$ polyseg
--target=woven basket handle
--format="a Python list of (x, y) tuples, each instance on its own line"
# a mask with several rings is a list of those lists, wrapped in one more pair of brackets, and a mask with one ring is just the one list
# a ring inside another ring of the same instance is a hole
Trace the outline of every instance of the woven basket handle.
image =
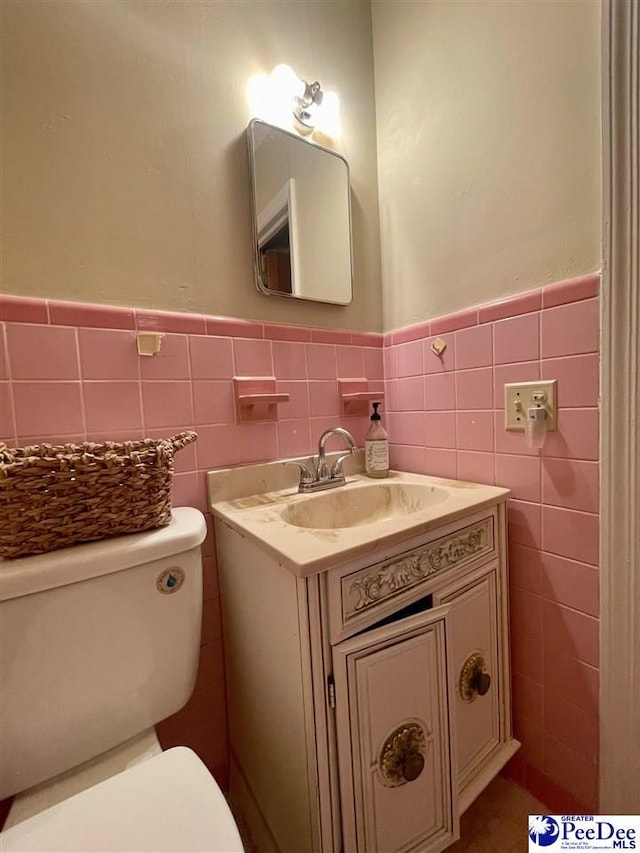
[(196, 441), (197, 437), (197, 433), (194, 431), (186, 431), (177, 434), (167, 439), (170, 444), (172, 444), (174, 452), (182, 449), (188, 445)]

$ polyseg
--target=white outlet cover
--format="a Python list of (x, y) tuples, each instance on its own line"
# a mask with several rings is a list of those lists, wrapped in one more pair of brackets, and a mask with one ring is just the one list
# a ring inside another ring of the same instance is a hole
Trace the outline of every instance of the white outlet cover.
[(513, 430), (524, 431), (526, 422), (526, 409), (532, 407), (544, 407), (547, 411), (547, 431), (553, 431), (557, 429), (557, 380), (539, 380), (541, 381), (505, 383), (505, 430)]

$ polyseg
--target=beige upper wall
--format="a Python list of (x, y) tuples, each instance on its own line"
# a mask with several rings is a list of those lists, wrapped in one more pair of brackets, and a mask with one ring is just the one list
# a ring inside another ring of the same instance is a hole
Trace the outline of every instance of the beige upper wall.
[(593, 0), (373, 0), (373, 18), (382, 260), (384, 328), (389, 329), (447, 313), (601, 267), (600, 110), (600, 3)]
[[(3, 220), (2, 291), (15, 294), (191, 311), (323, 326), (374, 329), (394, 328), (600, 267), (599, 1), (595, 0), (373, 0), (379, 171), (377, 176), (370, 7), (367, 1), (181, 0), (5, 0), (0, 4), (3, 20)], [(245, 128), (250, 116), (245, 87), (250, 77), (282, 62), (340, 92), (344, 135), (335, 147), (351, 161), (355, 266), (354, 303), (345, 308), (284, 300), (258, 294), (253, 281)], [(379, 253), (381, 240), (384, 287), (381, 295)], [(378, 237), (378, 177), (382, 235)]]
[[(368, 1), (318, 2), (311, 0), (176, 0), (4, 0), (1, 5), (3, 22), (3, 222), (2, 291), (13, 294), (197, 312), (321, 326), (380, 330), (381, 306), (371, 19)], [(354, 303), (344, 308), (266, 297), (257, 292), (254, 282), (245, 129), (251, 116), (245, 90), (250, 78), (287, 62), (302, 76), (318, 80), (341, 97), (343, 134), (335, 148), (349, 160), (352, 176), (355, 291)]]

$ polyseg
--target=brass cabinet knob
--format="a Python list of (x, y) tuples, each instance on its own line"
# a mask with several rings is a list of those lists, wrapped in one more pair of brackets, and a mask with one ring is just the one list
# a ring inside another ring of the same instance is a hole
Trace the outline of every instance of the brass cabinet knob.
[(486, 694), (490, 688), (491, 682), (491, 677), (488, 673), (480, 672), (474, 682), (475, 687), (478, 694), (482, 696)]
[(421, 774), (425, 765), (425, 756), (428, 749), (428, 743), (424, 728), (419, 723), (407, 722), (395, 729), (386, 739), (380, 751), (380, 756), (378, 764), (382, 783), (388, 787), (397, 787), (417, 779)]
[(459, 692), (463, 700), (470, 703), (474, 701), (478, 695), (483, 696), (487, 693), (491, 685), (491, 677), (489, 673), (485, 671), (486, 667), (486, 661), (481, 653), (475, 652), (467, 658), (461, 669), (459, 680)]
[(425, 761), (421, 752), (415, 751), (405, 755), (402, 760), (402, 775), (407, 782), (413, 781), (418, 778), (424, 769)]

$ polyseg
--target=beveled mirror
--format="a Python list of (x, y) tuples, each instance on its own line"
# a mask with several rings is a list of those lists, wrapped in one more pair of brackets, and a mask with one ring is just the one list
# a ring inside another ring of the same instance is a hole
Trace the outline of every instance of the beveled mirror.
[(352, 270), (349, 165), (342, 156), (258, 119), (250, 121), (247, 131), (251, 177), (256, 279), (258, 289), (266, 294), (344, 305), (352, 301)]

